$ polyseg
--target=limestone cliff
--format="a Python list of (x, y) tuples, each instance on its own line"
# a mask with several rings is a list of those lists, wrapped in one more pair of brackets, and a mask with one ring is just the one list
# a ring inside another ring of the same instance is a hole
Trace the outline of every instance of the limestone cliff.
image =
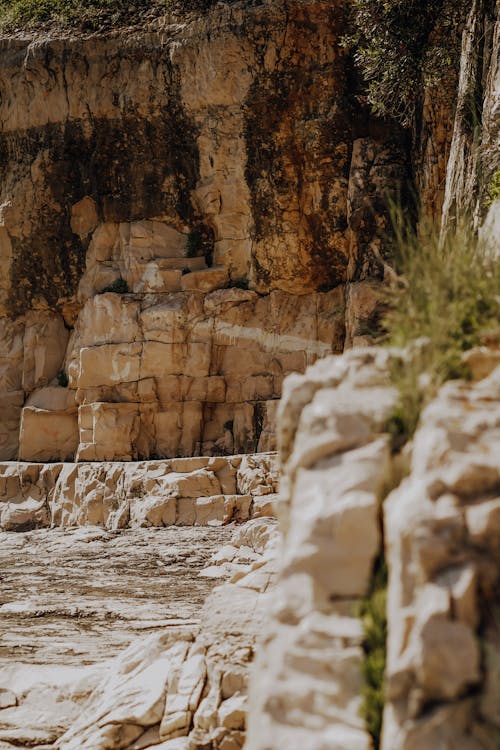
[[(0, 538), (3, 558), (0, 623), (8, 634), (0, 650), (0, 746), (100, 750), (403, 750), (493, 750), (500, 745), (498, 608), (500, 371), (498, 349), (475, 349), (470, 357), (472, 380), (447, 383), (424, 411), (414, 440), (399, 454), (390, 440), (389, 425), (399, 398), (389, 372), (405, 351), (366, 346), (380, 314), (382, 285), (395, 276), (390, 266), (388, 199), (414, 189), (423, 209), (448, 227), (467, 211), (473, 226), (497, 253), (500, 199), (491, 188), (499, 169), (499, 17), (492, 0), (475, 0), (467, 10), (460, 65), (441, 86), (424, 83), (412, 132), (369, 112), (362, 82), (344, 43), (350, 0), (243, 0), (217, 4), (202, 13), (172, 12), (139, 25), (87, 34), (50, 29), (0, 38)], [(378, 696), (376, 732), (368, 722), (364, 702), (369, 644), (360, 613), (373, 593), (375, 572), (387, 568), (388, 638), (383, 643), (386, 690)], [(134, 574), (122, 572), (129, 544)], [(152, 635), (119, 651), (144, 629)]]
[(376, 301), (373, 290), (384, 275), (382, 235), (387, 225), (384, 197), (403, 183), (407, 171), (404, 138), (396, 127), (373, 120), (354, 96), (352, 62), (339, 43), (345, 27), (343, 2), (312, 1), (221, 4), (204, 15), (159, 19), (144, 30), (117, 31), (90, 37), (49, 34), (0, 40), (0, 208), (1, 278), (0, 385), (3, 407), (0, 426), (0, 457), (34, 460), (83, 459), (99, 460), (249, 451), (272, 448), (273, 409), (284, 376), (359, 339), (369, 328)]

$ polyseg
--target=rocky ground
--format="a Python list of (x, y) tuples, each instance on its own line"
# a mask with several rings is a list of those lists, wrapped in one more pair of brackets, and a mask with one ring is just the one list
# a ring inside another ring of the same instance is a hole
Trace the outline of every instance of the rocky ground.
[[(123, 651), (136, 638), (167, 629), (183, 631), (197, 625), (204, 601), (215, 580), (199, 575), (211, 556), (230, 539), (232, 527), (142, 529), (111, 532), (89, 526), (77, 529), (42, 530), (18, 534), (0, 533), (0, 703), (16, 702), (20, 705), (4, 708), (0, 715), (0, 749), (52, 742), (74, 715), (76, 704), (66, 700), (68, 689), (88, 692), (108, 659)], [(54, 726), (54, 713), (47, 708), (58, 703), (58, 720)]]

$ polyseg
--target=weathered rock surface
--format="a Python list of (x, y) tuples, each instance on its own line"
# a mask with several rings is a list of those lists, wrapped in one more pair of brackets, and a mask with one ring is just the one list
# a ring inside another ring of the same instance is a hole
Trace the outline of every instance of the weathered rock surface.
[(389, 630), (387, 676), (387, 705), (384, 716), (383, 748), (390, 750), (396, 745), (403, 750), (436, 747), (444, 743), (451, 748), (493, 748), (499, 744), (498, 679), (499, 646), (498, 631), (498, 585), (500, 525), (500, 369), (491, 357), (492, 372), (474, 385), (449, 382), (422, 415), (421, 426), (415, 435), (410, 475), (387, 499), (385, 505), (385, 527), (389, 567), (388, 616)]
[[(383, 234), (387, 226), (386, 198), (405, 178), (407, 156), (398, 129), (373, 123), (350, 90), (350, 60), (339, 42), (345, 26), (345, 3), (322, 0), (221, 5), (197, 17), (157, 21), (148, 30), (91, 37), (1, 39), (0, 115), (2, 161), (0, 187), (0, 400), (0, 458), (35, 461), (84, 460), (135, 460), (141, 458), (273, 450), (275, 408), (284, 375), (303, 370), (318, 358), (359, 342), (377, 317), (376, 285), (385, 278)], [(68, 381), (69, 389), (56, 398), (44, 390)]]
[(380, 497), (384, 483), (388, 480), (391, 460), (385, 426), (397, 395), (390, 385), (387, 367), (390, 355), (382, 350), (358, 349), (338, 358), (328, 358), (309, 368), (304, 376), (293, 375), (286, 382), (278, 420), (285, 500), (280, 508), (284, 537), (270, 620), (265, 630), (251, 682), (248, 740), (245, 747), (251, 750), (286, 747), (295, 750), (345, 749), (360, 750), (373, 747), (370, 737), (359, 714), (363, 681), (361, 673), (363, 632), (355, 606), (369, 591), (373, 565), (381, 550)]
[[(5, 537), (2, 553), (9, 557), (14, 549), (26, 548), (19, 571), (13, 571), (2, 584), (2, 597), (7, 600), (0, 608), (0, 616), (23, 633), (16, 658), (12, 659), (13, 634), (3, 645), (0, 672), (0, 740), (6, 747), (42, 744), (64, 750), (83, 748), (90, 750), (132, 749), (153, 746), (172, 748), (241, 748), (245, 737), (247, 673), (268, 604), (268, 590), (274, 571), (275, 524), (268, 519), (257, 519), (241, 527), (231, 535), (229, 530), (161, 530), (112, 533), (93, 528), (71, 533), (38, 531)], [(47, 603), (45, 565), (55, 566), (57, 573), (52, 582), (55, 597)], [(140, 631), (153, 631), (110, 660), (111, 656)], [(201, 609), (202, 600), (216, 579), (232, 580), (214, 589)], [(209, 561), (211, 565), (199, 576), (200, 568)], [(208, 560), (216, 545), (224, 545)]]
[(111, 529), (171, 526), (221, 526), (233, 521), (244, 522), (254, 516), (254, 498), (258, 498), (255, 513), (262, 516), (262, 497), (267, 499), (267, 515), (274, 515), (271, 505), (278, 488), (277, 456), (273, 454), (256, 454), (246, 456), (174, 459), (170, 461), (90, 463), (31, 464), (18, 462), (0, 463), (0, 528), (11, 531), (21, 531), (52, 526), (75, 526), (96, 525)]

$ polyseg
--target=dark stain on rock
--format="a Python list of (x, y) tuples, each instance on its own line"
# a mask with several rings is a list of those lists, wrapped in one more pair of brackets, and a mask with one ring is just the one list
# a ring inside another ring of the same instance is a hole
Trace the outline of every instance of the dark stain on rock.
[(104, 221), (133, 221), (165, 214), (173, 225), (195, 223), (190, 197), (199, 175), (199, 156), (194, 125), (185, 114), (181, 104), (179, 79), (176, 70), (169, 69), (166, 78), (170, 89), (165, 93), (169, 103), (160, 114), (147, 118), (131, 111), (119, 119), (94, 118), (90, 121), (73, 120), (0, 135), (0, 182), (3, 194), (9, 196), (16, 182), (29, 177), (35, 161), (43, 172), (42, 187), (37, 181), (35, 189), (43, 194), (39, 204), (33, 208), (33, 224), (30, 236), (21, 239), (13, 238), (12, 293), (9, 303), (13, 314), (19, 314), (31, 306), (34, 298), (42, 296), (54, 310), (61, 306), (61, 301), (74, 295), (85, 266), (85, 258), (89, 240), (83, 241), (70, 230), (71, 207), (85, 196), (91, 196), (96, 203), (100, 219)]

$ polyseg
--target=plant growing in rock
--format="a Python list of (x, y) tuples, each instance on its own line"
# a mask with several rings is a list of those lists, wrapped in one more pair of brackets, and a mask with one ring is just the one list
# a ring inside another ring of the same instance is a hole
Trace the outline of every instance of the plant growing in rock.
[(417, 235), (399, 210), (394, 217), (395, 236), (394, 251), (394, 264), (399, 274), (399, 280), (388, 293), (388, 310), (383, 319), (386, 343), (407, 348), (408, 356), (396, 361), (392, 369), (392, 378), (400, 393), (400, 401), (388, 427), (393, 436), (395, 447), (399, 447), (413, 434), (422, 406), (447, 379), (468, 377), (468, 370), (463, 361), (464, 352), (480, 343), (484, 335), (497, 328), (500, 312), (500, 266), (488, 246), (479, 242), (470, 229), (463, 224), (441, 238), (437, 227), (423, 220)]
[(346, 36), (345, 44), (353, 49), (354, 59), (367, 84), (369, 101), (375, 113), (384, 116), (392, 116), (406, 126), (412, 125), (419, 95), (425, 83), (439, 83), (457, 64), (460, 53), (460, 34), (462, 23), (469, 5), (465, 0), (353, 0), (350, 9), (351, 32)]
[(495, 201), (500, 199), (500, 168), (495, 171), (495, 172), (487, 189), (487, 197), (485, 203), (485, 208), (489, 208)]
[(368, 730), (373, 739), (375, 748), (379, 747), (385, 698), (384, 693), (384, 679), (386, 660), (387, 622), (386, 608), (388, 572), (385, 561), (381, 556), (375, 565), (370, 594), (362, 603), (359, 608), (358, 614), (362, 621), (364, 636), (364, 648), (365, 656), (362, 668), (365, 683), (362, 692), (361, 716), (365, 721)]
[(19, 29), (53, 26), (78, 28), (87, 31), (94, 31), (141, 22), (146, 19), (161, 15), (170, 10), (175, 10), (179, 12), (206, 11), (215, 4), (217, 0), (12, 0), (0, 0), (0, 28), (5, 31)]

